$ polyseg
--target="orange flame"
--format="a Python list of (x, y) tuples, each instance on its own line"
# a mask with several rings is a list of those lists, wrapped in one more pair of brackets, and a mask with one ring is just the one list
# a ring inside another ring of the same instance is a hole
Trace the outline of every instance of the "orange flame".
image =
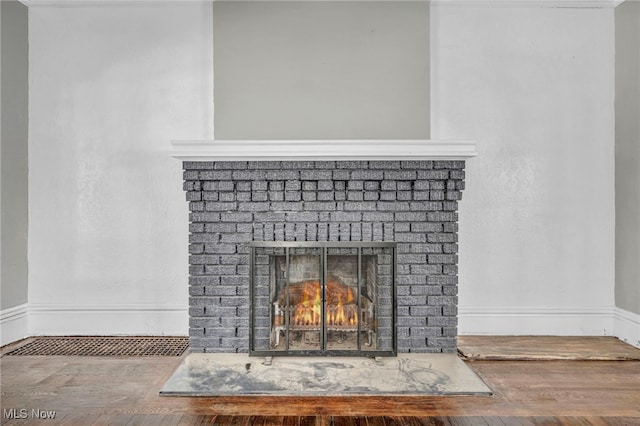
[[(358, 322), (357, 307), (352, 289), (342, 284), (330, 280), (327, 284), (327, 293), (326, 322), (328, 326), (356, 326)], [(321, 315), (322, 303), (320, 282), (316, 281), (308, 281), (303, 284), (301, 301), (295, 306), (294, 314), (292, 320), (292, 325), (311, 326), (319, 326), (321, 321)]]
[(319, 325), (321, 316), (321, 295), (319, 283), (305, 282), (302, 294), (302, 300), (296, 307), (293, 319), (293, 325)]

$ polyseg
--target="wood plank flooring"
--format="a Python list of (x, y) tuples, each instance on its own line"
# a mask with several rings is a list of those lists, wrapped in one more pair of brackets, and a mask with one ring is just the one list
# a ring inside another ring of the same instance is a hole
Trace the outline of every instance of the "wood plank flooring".
[[(467, 363), (494, 390), (494, 396), (398, 397), (219, 397), (212, 398), (162, 397), (157, 393), (182, 359), (171, 357), (130, 357), (4, 356), (0, 360), (2, 424), (13, 425), (33, 424), (98, 425), (232, 425), (472, 425), (640, 425), (640, 361), (480, 361)], [(41, 420), (31, 417), (32, 409), (56, 412), (54, 419)], [(11, 419), (11, 413), (20, 413), (21, 408), (27, 411), (27, 419)]]
[(594, 336), (588, 337), (566, 336), (458, 336), (458, 351), (469, 360), (640, 360), (640, 350), (611, 336)]

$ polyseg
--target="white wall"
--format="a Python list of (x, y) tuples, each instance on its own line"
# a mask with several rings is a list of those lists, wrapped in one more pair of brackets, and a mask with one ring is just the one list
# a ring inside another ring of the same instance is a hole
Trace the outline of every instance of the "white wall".
[(479, 157), (468, 162), (467, 185), (460, 208), (460, 334), (611, 334), (614, 280), (614, 9), (579, 9), (516, 7), (473, 7), (433, 6), (431, 10), (432, 76), (432, 138), (469, 138), (478, 140)]
[[(31, 332), (37, 334), (78, 333), (187, 333), (187, 207), (181, 187), (180, 164), (167, 153), (170, 139), (210, 139), (213, 133), (211, 5), (189, 3), (182, 6), (63, 7), (31, 7), (30, 12), (30, 227), (29, 246), (30, 268), (29, 289)], [(460, 332), (467, 333), (603, 334), (611, 331), (614, 284), (614, 110), (613, 9), (510, 8), (437, 6), (431, 8), (432, 138), (476, 138), (481, 156), (468, 162), (467, 184), (460, 210)]]
[(170, 139), (209, 139), (212, 135), (212, 28), (210, 3), (184, 4), (52, 8), (35, 6), (30, 9), (30, 178), (29, 292), (31, 333), (40, 334), (126, 333), (131, 334), (187, 334), (187, 207), (182, 190), (181, 163), (169, 156)]
[(27, 336), (28, 330), (26, 309), (28, 280), (27, 248), (28, 176), (28, 101), (27, 73), (28, 61), (28, 29), (27, 8), (17, 1), (1, 1), (0, 6), (0, 77), (0, 106), (1, 110), (0, 139), (0, 201), (1, 207), (0, 235), (0, 345)]
[(615, 14), (616, 24), (616, 193), (616, 279), (615, 298), (617, 309), (616, 326), (620, 331), (616, 333), (622, 338), (640, 347), (640, 3), (627, 1), (616, 8)]
[(215, 134), (218, 139), (423, 139), (429, 138), (429, 7), (427, 2), (350, 1), (336, 2), (261, 2), (214, 2)]

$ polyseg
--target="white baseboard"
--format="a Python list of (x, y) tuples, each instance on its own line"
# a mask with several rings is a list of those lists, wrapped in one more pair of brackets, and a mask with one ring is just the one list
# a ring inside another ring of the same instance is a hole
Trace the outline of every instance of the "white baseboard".
[(640, 315), (618, 308), (614, 308), (613, 318), (614, 316), (614, 330), (615, 336), (629, 344), (634, 346), (640, 348)]
[(28, 305), (27, 303), (6, 309), (0, 311), (0, 347), (29, 336), (28, 311)]
[(465, 335), (568, 335), (582, 336), (614, 335), (613, 307), (571, 308), (555, 308), (542, 307), (520, 308), (495, 308), (460, 306), (459, 315), (458, 334)]
[[(25, 304), (0, 311), (0, 346), (29, 336), (40, 335), (188, 335), (188, 309), (180, 305), (97, 305), (87, 306), (48, 304)], [(640, 315), (619, 308), (605, 307), (583, 308), (492, 308), (460, 306), (458, 332), (463, 335), (613, 335), (632, 345), (640, 347)]]
[(108, 305), (70, 305), (48, 304), (29, 304), (29, 330), (32, 335), (188, 335), (188, 307), (180, 305), (160, 305), (138, 304)]

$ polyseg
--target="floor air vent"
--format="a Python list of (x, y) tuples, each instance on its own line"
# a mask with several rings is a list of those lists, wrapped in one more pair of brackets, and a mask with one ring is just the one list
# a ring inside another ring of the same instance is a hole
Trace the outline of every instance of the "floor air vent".
[(188, 337), (92, 337), (80, 336), (78, 337), (40, 337), (31, 339), (25, 344), (6, 353), (7, 356), (32, 356), (36, 355), (49, 356), (59, 355), (64, 356), (121, 356), (125, 357), (146, 356), (181, 356), (188, 347)]

